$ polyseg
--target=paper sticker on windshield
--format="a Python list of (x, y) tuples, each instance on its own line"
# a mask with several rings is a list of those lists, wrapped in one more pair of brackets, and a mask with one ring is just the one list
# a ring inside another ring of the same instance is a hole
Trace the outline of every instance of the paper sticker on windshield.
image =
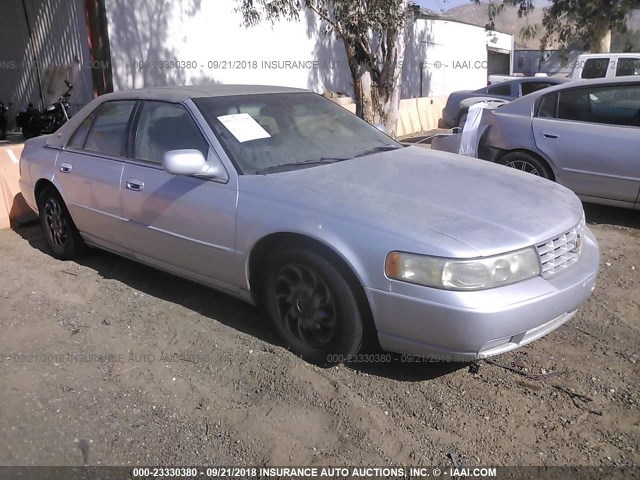
[(241, 113), (216, 117), (225, 126), (240, 143), (263, 138), (270, 138), (270, 134), (253, 118), (248, 113)]

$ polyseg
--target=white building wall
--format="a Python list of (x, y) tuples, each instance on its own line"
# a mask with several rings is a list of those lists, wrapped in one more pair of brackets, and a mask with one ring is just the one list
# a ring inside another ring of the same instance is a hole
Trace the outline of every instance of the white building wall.
[[(421, 19), (416, 21), (408, 40), (407, 55), (403, 67), (403, 82), (402, 93), (403, 98), (426, 96), (443, 96), (457, 90), (482, 88), (487, 82), (487, 67), (486, 32), (483, 28), (451, 21), (434, 19)], [(420, 86), (420, 61), (425, 62), (422, 78), (422, 90)]]
[[(109, 23), (109, 35), (113, 62), (114, 88), (121, 89), (158, 85), (211, 83), (270, 84), (312, 89), (320, 92), (326, 89), (351, 92), (351, 82), (343, 46), (332, 37), (320, 35), (314, 15), (302, 15), (299, 22), (282, 21), (275, 24), (263, 23), (251, 28), (243, 27), (241, 14), (235, 11), (238, 2), (231, 0), (173, 2), (168, 0), (143, 1), (139, 0), (106, 0), (106, 7)], [(179, 60), (181, 68), (162, 69), (153, 62)], [(287, 66), (279, 62), (299, 62)], [(139, 8), (153, 3), (153, 8)]]
[[(351, 79), (342, 42), (319, 33), (320, 25), (314, 14), (302, 14), (299, 22), (262, 23), (254, 27), (245, 28), (235, 0), (204, 1), (200, 0), (106, 0), (115, 89), (160, 85), (214, 83), (269, 84), (312, 89), (320, 93), (327, 89), (352, 94)], [(418, 19), (410, 30), (407, 49), (403, 65), (402, 98), (446, 95), (455, 90), (479, 88), (487, 84), (487, 34), (483, 28), (444, 20)], [(157, 64), (158, 61), (179, 61), (179, 64)], [(425, 61), (426, 68), (420, 72)]]

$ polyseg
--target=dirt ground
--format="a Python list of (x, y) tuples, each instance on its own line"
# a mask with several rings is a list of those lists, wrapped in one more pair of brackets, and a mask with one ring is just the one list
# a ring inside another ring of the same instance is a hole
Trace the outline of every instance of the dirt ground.
[[(38, 225), (0, 232), (0, 465), (213, 465), (451, 465), (451, 453), (464, 465), (640, 465), (640, 428), (638, 350), (640, 342), (640, 212), (587, 206), (587, 217), (602, 249), (601, 271), (594, 295), (573, 320), (552, 334), (517, 351), (494, 358), (500, 365), (511, 367), (522, 374), (482, 361), (479, 373), (471, 373), (468, 364), (408, 363), (395, 354), (392, 361), (368, 362), (322, 369), (309, 365), (278, 346), (261, 312), (219, 293), (104, 252), (93, 251), (77, 262), (60, 262), (47, 255)], [(540, 379), (534, 375), (559, 373)]]

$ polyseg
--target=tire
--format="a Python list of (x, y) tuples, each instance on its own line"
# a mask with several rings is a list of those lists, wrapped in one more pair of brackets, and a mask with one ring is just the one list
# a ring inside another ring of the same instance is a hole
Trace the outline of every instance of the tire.
[(546, 162), (526, 152), (512, 152), (505, 155), (497, 161), (497, 163), (519, 170), (539, 176), (546, 179), (553, 180), (553, 174)]
[(39, 132), (34, 131), (30, 128), (25, 126), (26, 127), (22, 127), (22, 133), (24, 138), (27, 139), (33, 138), (39, 135)]
[(277, 333), (291, 351), (308, 362), (323, 366), (341, 363), (360, 349), (364, 338), (364, 322), (354, 291), (342, 274), (324, 257), (303, 248), (278, 250), (268, 261), (262, 281), (261, 295), (264, 306)]
[(56, 258), (62, 260), (69, 260), (77, 257), (85, 250), (85, 245), (71, 217), (65, 204), (60, 195), (54, 187), (46, 187), (40, 194), (38, 198), (38, 204), (40, 224), (44, 238), (51, 253)]
[(461, 116), (458, 122), (458, 124), (457, 126), (461, 129), (463, 129), (467, 119), (467, 115), (465, 112), (465, 114)]

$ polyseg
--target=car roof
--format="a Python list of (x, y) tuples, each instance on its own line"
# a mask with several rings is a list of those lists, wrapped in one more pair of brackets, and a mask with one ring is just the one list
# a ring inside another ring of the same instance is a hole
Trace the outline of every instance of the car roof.
[(214, 85), (201, 85), (157, 87), (121, 91), (104, 95), (99, 97), (102, 101), (132, 99), (153, 99), (179, 102), (192, 98), (213, 97), (243, 95), (262, 94), (295, 93), (306, 93), (310, 91), (296, 88), (265, 85), (216, 84)]
[(579, 59), (588, 58), (595, 58), (628, 57), (638, 57), (640, 54), (640, 52), (629, 52), (625, 53), (585, 53), (578, 56)]
[(217, 84), (213, 85), (202, 85), (154, 87), (120, 91), (99, 96), (84, 107), (54, 134), (45, 141), (48, 147), (60, 148), (66, 145), (71, 136), (83, 120), (101, 104), (109, 101), (122, 100), (158, 100), (170, 102), (183, 102), (190, 99), (199, 98), (262, 94), (303, 93), (312, 93), (308, 90), (288, 87), (264, 85), (250, 85)]
[(604, 78), (598, 79), (585, 79), (573, 80), (543, 89), (514, 100), (509, 103), (502, 106), (494, 112), (502, 113), (530, 115), (533, 107), (540, 97), (554, 92), (577, 87), (585, 87), (603, 85), (617, 85), (636, 84), (640, 85), (640, 77), (636, 76), (631, 76), (627, 77)]
[(481, 88), (476, 90), (472, 91), (472, 93), (481, 93), (489, 88), (497, 86), (506, 85), (520, 84), (524, 83), (543, 82), (553, 83), (557, 84), (566, 83), (570, 79), (558, 77), (544, 76), (539, 77), (526, 77), (518, 78), (502, 82), (498, 82)]

